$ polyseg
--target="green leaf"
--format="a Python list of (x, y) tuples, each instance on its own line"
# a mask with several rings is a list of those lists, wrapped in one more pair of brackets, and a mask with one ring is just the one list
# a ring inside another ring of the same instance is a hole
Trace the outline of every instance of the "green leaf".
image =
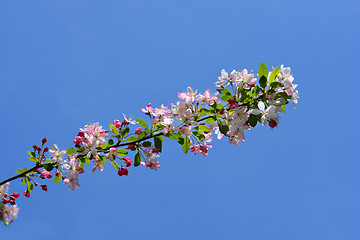
[(163, 137), (161, 136), (158, 136), (154, 137), (154, 142), (155, 148), (160, 150), (160, 152), (162, 151), (162, 147)]
[(286, 113), (286, 109), (285, 105), (281, 105), (281, 107), (283, 111), (283, 113)]
[(232, 96), (232, 94), (228, 89), (224, 88), (222, 89), (217, 89), (217, 91), (223, 95), (227, 95)]
[(127, 140), (125, 141), (132, 142), (138, 140), (138, 136), (133, 136), (124, 140)]
[(185, 154), (189, 151), (191, 143), (190, 144), (190, 140), (189, 137), (185, 137), (184, 140), (184, 142), (182, 146), (183, 151)]
[(219, 130), (222, 134), (226, 135), (229, 130), (229, 127), (226, 125), (224, 125), (220, 122), (218, 122)]
[(110, 161), (110, 162), (118, 171), (119, 167), (115, 161)]
[(102, 165), (106, 163), (107, 159), (106, 157), (99, 155), (101, 160), (98, 164)]
[(29, 179), (27, 182), (27, 191), (30, 193), (33, 189), (33, 184)]
[(44, 169), (46, 169), (47, 171), (51, 171), (54, 167), (54, 165), (52, 164), (45, 164), (43, 165)]
[(29, 155), (34, 157), (35, 159), (36, 157), (36, 156), (35, 152), (31, 151), (27, 151), (27, 152)]
[(22, 186), (23, 185), (26, 184), (27, 179), (26, 178), (25, 176), (21, 181)]
[(31, 151), (27, 151), (28, 154), (30, 155), (29, 160), (32, 161), (36, 161), (37, 159), (36, 160), (36, 156), (35, 152)]
[(118, 156), (125, 156), (129, 153), (125, 150), (121, 149), (117, 149)]
[(17, 171), (16, 169), (16, 173), (20, 174), (24, 172), (23, 171), (22, 169), (18, 169)]
[(259, 81), (260, 86), (264, 89), (265, 89), (267, 85), (267, 81), (266, 77), (262, 76)]
[(193, 131), (192, 134), (198, 139), (202, 141), (205, 140), (205, 137), (203, 133), (195, 131)]
[(124, 137), (129, 133), (130, 129), (127, 127), (119, 131), (120, 135), (123, 137)]
[(265, 64), (261, 62), (259, 68), (258, 75), (260, 79), (263, 75), (267, 80), (268, 76), (268, 69)]
[(257, 124), (259, 117), (260, 116), (256, 115), (250, 114), (250, 115), (247, 121), (252, 127), (255, 127)]
[(54, 181), (54, 183), (59, 183), (62, 179), (62, 173), (63, 172), (59, 171), (59, 176), (55, 176)]
[(277, 76), (280, 72), (280, 67), (278, 67), (274, 69), (271, 73), (269, 79), (269, 84), (273, 83), (275, 80)]
[(141, 126), (145, 128), (149, 128), (147, 123), (143, 120), (139, 118), (135, 119), (135, 121)]
[(69, 155), (69, 156), (74, 154), (75, 152), (75, 148), (73, 147), (71, 147), (65, 150), (67, 150), (67, 155)]
[(180, 133), (176, 134), (178, 135), (177, 138), (177, 142), (181, 145), (183, 145), (184, 141), (184, 138)]
[(119, 133), (118, 129), (112, 124), (110, 124), (110, 128), (112, 132), (116, 135), (120, 134)]
[(271, 88), (280, 88), (284, 87), (284, 84), (283, 84), (279, 82), (272, 82), (270, 85)]
[(137, 152), (134, 159), (134, 166), (136, 167), (140, 165), (141, 161), (141, 156), (139, 152)]
[(204, 125), (199, 125), (198, 128), (199, 131), (202, 132), (207, 132), (207, 133), (211, 132), (210, 128)]
[(208, 118), (205, 122), (207, 124), (211, 124), (217, 121), (215, 119), (211, 117), (212, 118)]
[(146, 148), (148, 148), (153, 144), (149, 141), (146, 141), (141, 144), (141, 145)]
[(225, 95), (221, 97), (221, 99), (222, 101), (227, 102), (228, 100), (232, 98), (232, 96)]
[(109, 139), (107, 143), (108, 148), (109, 147), (112, 147), (114, 145), (114, 141), (111, 139)]

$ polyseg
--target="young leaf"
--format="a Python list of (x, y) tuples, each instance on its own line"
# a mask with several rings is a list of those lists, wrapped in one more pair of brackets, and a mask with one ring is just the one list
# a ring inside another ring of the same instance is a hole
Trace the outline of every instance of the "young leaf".
[(134, 166), (136, 167), (140, 165), (141, 161), (141, 156), (139, 152), (137, 152), (134, 159)]
[(59, 183), (62, 179), (62, 174), (60, 170), (59, 172), (59, 176), (55, 176), (54, 181), (54, 183)]
[(29, 179), (27, 182), (27, 191), (30, 193), (33, 189), (33, 184)]
[(269, 79), (269, 84), (270, 84), (275, 81), (275, 80), (277, 76), (280, 72), (280, 67), (278, 67), (274, 69), (271, 73)]
[(263, 75), (265, 78), (268, 78), (268, 69), (265, 64), (261, 62), (261, 65), (260, 63), (258, 74), (258, 75), (260, 79)]
[(110, 128), (112, 132), (116, 135), (120, 134), (119, 133), (117, 128), (112, 124), (110, 124)]
[(67, 150), (67, 155), (69, 155), (69, 156), (74, 154), (75, 152), (75, 148), (73, 147), (71, 147), (65, 150)]
[(210, 128), (204, 125), (199, 125), (198, 130), (201, 132), (207, 132), (207, 133), (211, 132)]
[(190, 141), (189, 137), (185, 137), (184, 140), (184, 142), (182, 146), (183, 151), (185, 154), (189, 151), (190, 147), (191, 143), (190, 145)]
[(24, 172), (23, 171), (22, 169), (18, 169), (17, 171), (16, 169), (16, 173), (20, 174)]
[(129, 153), (125, 150), (121, 149), (117, 149), (118, 156), (125, 156)]
[(204, 122), (207, 124), (211, 124), (217, 121), (213, 118), (209, 118)]
[(141, 126), (145, 128), (148, 128), (148, 124), (143, 120), (139, 118), (135, 119), (135, 121)]

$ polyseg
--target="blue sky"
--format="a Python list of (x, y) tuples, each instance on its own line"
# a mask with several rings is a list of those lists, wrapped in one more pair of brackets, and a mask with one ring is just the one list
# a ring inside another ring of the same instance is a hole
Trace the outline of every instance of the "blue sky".
[[(30, 199), (21, 198), (17, 201), (20, 208), (19, 218), (9, 227), (1, 227), (1, 238), (23, 239), (34, 235), (38, 239), (96, 239), (105, 237), (125, 239), (360, 239), (359, 217), (360, 213), (360, 190), (359, 124), (360, 116), (357, 107), (359, 83), (359, 3), (354, 1), (190, 1), (0, 1), (0, 107), (2, 132), (0, 180), (11, 177), (19, 167), (32, 167), (26, 152), (46, 136), (51, 145), (55, 143), (61, 148), (69, 147), (79, 128), (89, 123), (99, 122), (105, 127), (124, 113), (136, 117), (143, 117), (140, 108), (151, 102), (155, 106), (177, 102), (176, 94), (190, 86), (202, 92), (207, 89), (215, 91), (214, 83), (223, 68), (228, 70), (248, 68), (257, 71), (260, 62), (276, 67), (282, 64), (291, 67), (300, 93), (299, 103), (294, 111), (290, 105), (276, 130), (259, 126), (246, 134), (246, 142), (238, 146), (229, 145), (226, 140), (215, 141), (208, 157), (184, 155), (178, 143), (167, 140), (160, 160), (161, 168), (156, 172), (144, 168), (130, 169), (129, 177), (119, 177), (110, 165), (106, 165), (103, 173), (91, 174), (89, 167), (80, 179), (81, 189), (72, 193), (62, 184), (48, 184), (48, 193), (36, 188)], [(19, 181), (10, 184), (11, 191), (25, 191)]]

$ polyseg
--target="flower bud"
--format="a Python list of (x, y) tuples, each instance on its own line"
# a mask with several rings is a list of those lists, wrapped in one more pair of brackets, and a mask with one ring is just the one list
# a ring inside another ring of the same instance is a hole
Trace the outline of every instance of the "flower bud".
[(40, 185), (43, 191), (47, 191), (48, 189), (47, 190), (47, 185)]
[(82, 137), (86, 136), (84, 135), (86, 134), (82, 131), (79, 131), (77, 135), (77, 136)]
[(271, 119), (269, 123), (269, 125), (272, 129), (273, 128), (277, 126), (277, 122), (276, 121)]
[(76, 144), (75, 147), (77, 148), (81, 148), (81, 145), (80, 144)]
[(15, 192), (11, 195), (14, 196), (16, 198), (17, 198), (21, 195), (19, 193)]
[(5, 204), (9, 203), (9, 200), (7, 198), (3, 198), (2, 202)]
[(52, 174), (50, 173), (49, 173), (45, 176), (49, 179), (52, 178)]
[(30, 192), (28, 192), (27, 189), (24, 193), (25, 197), (29, 198), (30, 196)]
[(82, 138), (78, 136), (76, 136), (73, 141), (75, 144), (80, 144), (82, 142)]
[(13, 205), (15, 205), (15, 201), (14, 200), (10, 200), (10, 204)]
[(33, 146), (34, 150), (37, 150), (38, 148), (38, 146), (34, 144)]
[(45, 144), (47, 141), (46, 137), (42, 139), (42, 144)]
[(55, 175), (56, 177), (60, 176), (60, 172), (56, 172)]
[(49, 151), (49, 148), (47, 147), (44, 148), (44, 153)]
[(128, 170), (125, 168), (121, 167), (120, 169), (119, 167), (118, 174), (119, 176), (128, 175)]

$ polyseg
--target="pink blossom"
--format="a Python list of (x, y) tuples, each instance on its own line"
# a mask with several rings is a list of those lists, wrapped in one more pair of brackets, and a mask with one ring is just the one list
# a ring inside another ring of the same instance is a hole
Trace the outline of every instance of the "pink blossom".
[(70, 180), (69, 186), (69, 190), (74, 191), (75, 187), (79, 189), (80, 189), (80, 184), (78, 183), (78, 179), (76, 178), (74, 178)]
[(57, 162), (59, 163), (63, 163), (64, 161), (65, 160), (61, 157), (63, 156), (68, 152), (65, 150), (59, 151), (59, 149), (57, 145), (55, 144), (54, 143), (53, 150), (49, 150), (49, 152), (53, 157), (51, 162), (53, 163)]

